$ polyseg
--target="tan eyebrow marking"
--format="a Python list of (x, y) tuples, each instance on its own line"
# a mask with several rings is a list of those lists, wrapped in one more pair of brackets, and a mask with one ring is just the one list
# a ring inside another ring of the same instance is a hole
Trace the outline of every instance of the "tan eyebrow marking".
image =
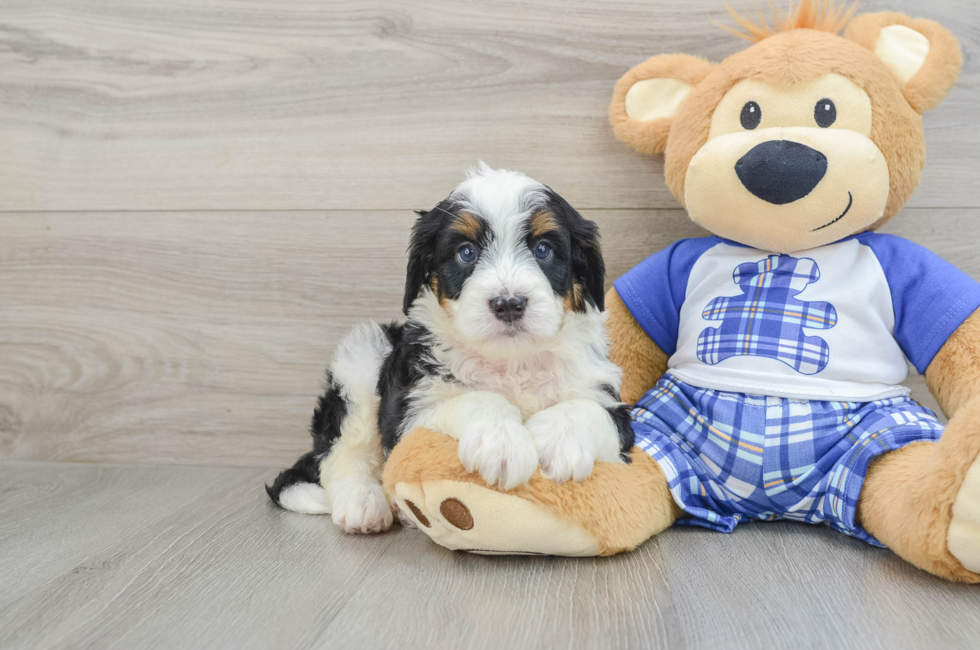
[(480, 220), (472, 214), (465, 212), (460, 212), (452, 224), (450, 225), (450, 229), (463, 235), (472, 241), (476, 241), (482, 227)]
[(564, 298), (564, 307), (566, 311), (584, 311), (585, 301), (584, 302), (583, 286), (577, 282), (573, 285), (571, 293)]
[(538, 236), (558, 229), (558, 223), (555, 217), (551, 212), (544, 210), (540, 210), (533, 215), (530, 221), (530, 231), (533, 236)]

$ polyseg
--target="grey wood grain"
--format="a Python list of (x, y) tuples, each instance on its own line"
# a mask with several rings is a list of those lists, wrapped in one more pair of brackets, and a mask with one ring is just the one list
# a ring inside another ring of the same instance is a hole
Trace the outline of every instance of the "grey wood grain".
[[(264, 472), (248, 469), (180, 468), (136, 468), (33, 464), (2, 466), (21, 490), (31, 490), (36, 482), (59, 480), (54, 476), (65, 470), (100, 473), (104, 479), (133, 483), (146, 481), (145, 489), (154, 493), (145, 505), (141, 527), (118, 539), (107, 536), (104, 545), (87, 553), (76, 566), (45, 582), (36, 581), (30, 567), (15, 561), (34, 549), (18, 540), (1, 547), (25, 582), (34, 582), (34, 589), (0, 608), (0, 647), (102, 648), (115, 647), (234, 647), (279, 648), (309, 647), (309, 639), (327, 624), (375, 566), (394, 536), (367, 538), (341, 535), (322, 517), (288, 517), (269, 503), (261, 485)], [(75, 510), (58, 514), (53, 521), (66, 531), (63, 543), (73, 547), (79, 542), (70, 531), (92, 515), (90, 506), (79, 501)], [(159, 516), (154, 510), (178, 489), (197, 490), (197, 500)], [(50, 514), (42, 507), (27, 508), (21, 527)], [(118, 515), (116, 504), (108, 499), (102, 505), (109, 529)], [(216, 477), (225, 477), (220, 489), (215, 489)]]
[[(666, 0), (639, 3), (626, 0), (451, 1), (429, 0), (242, 2), (235, 0), (179, 0), (163, 3), (140, 0), (4, 0), (0, 12), (0, 210), (406, 209), (430, 206), (458, 181), (461, 169), (482, 158), (493, 165), (520, 169), (563, 191), (575, 206), (597, 208), (676, 208), (662, 180), (662, 161), (635, 155), (614, 139), (605, 117), (615, 79), (647, 57), (664, 52), (684, 52), (718, 60), (746, 46), (710, 22), (728, 20), (719, 0)], [(945, 103), (925, 118), (930, 163), (911, 205), (921, 207), (980, 207), (974, 182), (980, 168), (980, 135), (972, 119), (980, 102), (978, 14), (969, 0), (922, 3), (911, 0), (866, 0), (863, 11), (895, 10), (927, 15), (953, 30), (962, 43), (967, 63), (959, 83)]]
[(145, 468), (125, 471), (103, 466), (22, 464), (4, 466), (0, 473), (0, 548), (9, 551), (0, 553), (0, 574), (3, 578), (0, 593), (0, 607), (5, 606), (27, 593), (66, 573), (82, 573), (101, 570), (101, 566), (90, 566), (87, 562), (91, 554), (133, 536), (145, 528), (190, 507), (201, 498), (214, 498), (234, 488), (253, 487), (259, 479), (261, 470), (228, 470), (216, 468), (206, 474), (191, 468)]
[[(259, 466), (288, 465), (309, 446), (306, 429), (325, 366), (338, 338), (359, 320), (397, 318), (404, 279), (404, 250), (413, 216), (407, 211), (328, 212), (0, 214), (0, 402), (0, 459)], [(703, 234), (681, 211), (586, 211), (602, 227), (610, 281), (675, 239)], [(978, 279), (980, 265), (972, 240), (959, 234), (976, 230), (973, 210), (908, 210), (886, 228), (931, 247)], [(912, 377), (916, 397), (935, 407), (919, 378)]]
[[(980, 589), (944, 582), (912, 568), (890, 554), (817, 525), (744, 523), (731, 536), (701, 529), (671, 528), (630, 554), (607, 558), (483, 557), (449, 552), (429, 542), (419, 531), (398, 528), (377, 537), (344, 536), (327, 519), (273, 509), (261, 491), (261, 480), (275, 476), (269, 470), (196, 467), (143, 468), (47, 463), (0, 463), (0, 557), (4, 558), (4, 584), (31, 585), (0, 602), (0, 648), (157, 648), (161, 647), (308, 648), (589, 648), (661, 648), (684, 649), (819, 647), (860, 648), (973, 648), (980, 628)], [(33, 526), (59, 529), (61, 547), (78, 551), (39, 577)], [(114, 496), (128, 488), (139, 493), (143, 514)], [(199, 499), (178, 505), (173, 495), (197, 490)], [(91, 502), (101, 488), (105, 498), (96, 512)], [(73, 484), (89, 486), (81, 490), (62, 489)]]

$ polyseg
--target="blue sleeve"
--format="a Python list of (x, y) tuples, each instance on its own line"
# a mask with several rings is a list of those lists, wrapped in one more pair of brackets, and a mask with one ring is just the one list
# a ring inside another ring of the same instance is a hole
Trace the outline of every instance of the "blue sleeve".
[(925, 248), (897, 236), (873, 234), (859, 238), (870, 247), (880, 263), (891, 292), (895, 318), (894, 336), (907, 357), (921, 375), (942, 346), (964, 320), (980, 307), (980, 284), (962, 271)]
[(681, 240), (649, 257), (614, 282), (618, 294), (633, 316), (654, 342), (670, 357), (676, 350), (680, 310), (686, 295), (688, 279), (695, 262), (706, 251), (721, 242), (713, 237)]

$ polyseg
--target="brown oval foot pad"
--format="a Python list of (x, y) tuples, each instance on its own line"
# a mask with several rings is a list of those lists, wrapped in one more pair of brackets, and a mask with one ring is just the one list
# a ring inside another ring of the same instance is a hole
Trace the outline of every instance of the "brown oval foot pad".
[[(421, 525), (427, 528), (432, 527), (429, 521), (420, 510), (412, 501), (405, 499), (405, 503)], [(472, 526), (472, 520), (470, 525)]]
[(589, 556), (599, 554), (602, 550), (596, 538), (580, 524), (563, 520), (544, 507), (522, 498), (464, 481), (440, 480), (413, 483), (399, 482), (394, 485), (393, 494), (406, 516), (411, 517), (430, 539), (450, 550), (464, 550), (484, 554), (535, 554)]
[(447, 498), (440, 503), (440, 511), (444, 518), (452, 525), (461, 530), (471, 530), (474, 525), (474, 520), (468, 507), (459, 500), (455, 498)]

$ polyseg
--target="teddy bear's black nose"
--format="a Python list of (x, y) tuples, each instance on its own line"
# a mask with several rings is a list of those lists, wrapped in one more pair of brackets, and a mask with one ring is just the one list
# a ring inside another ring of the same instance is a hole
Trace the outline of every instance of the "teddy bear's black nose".
[(820, 152), (803, 144), (786, 140), (773, 140), (756, 145), (735, 163), (736, 174), (746, 189), (759, 198), (770, 203), (781, 205), (795, 201), (809, 194), (825, 175), (827, 167), (827, 158)]

